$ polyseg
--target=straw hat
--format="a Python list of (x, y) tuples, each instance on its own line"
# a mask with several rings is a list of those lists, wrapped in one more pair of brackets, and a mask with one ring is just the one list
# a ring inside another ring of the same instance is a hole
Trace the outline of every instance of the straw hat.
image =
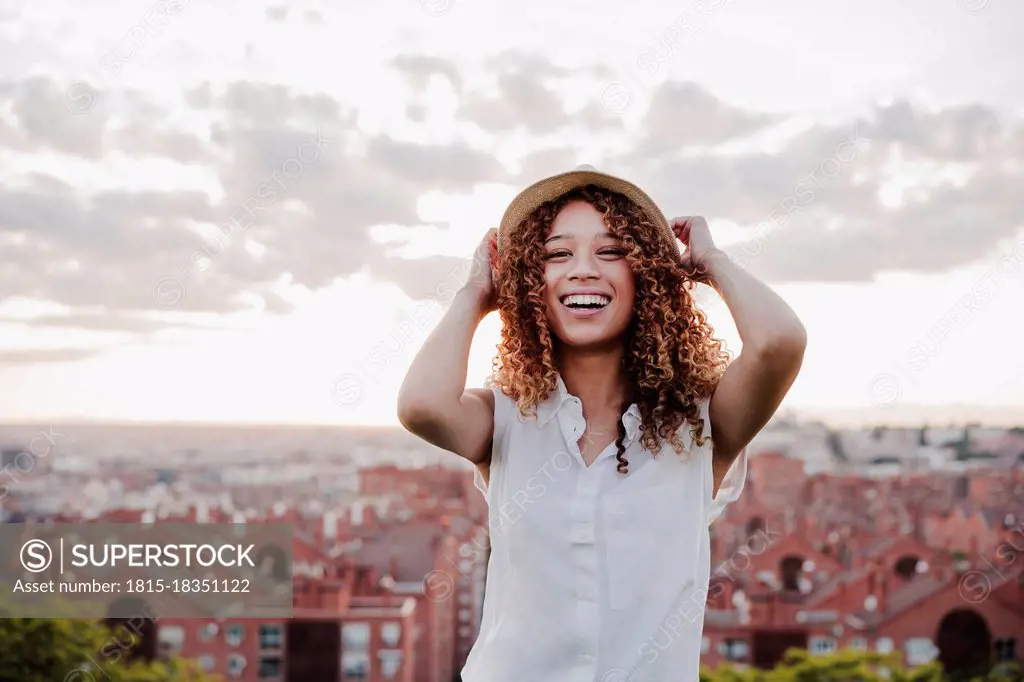
[(584, 165), (575, 170), (547, 177), (531, 185), (519, 193), (511, 202), (503, 215), (498, 231), (498, 249), (508, 242), (508, 236), (520, 227), (523, 221), (544, 203), (556, 199), (569, 191), (589, 185), (594, 185), (623, 195), (640, 207), (671, 245), (675, 248), (676, 238), (664, 214), (647, 194), (634, 184), (615, 176), (600, 172), (590, 166)]

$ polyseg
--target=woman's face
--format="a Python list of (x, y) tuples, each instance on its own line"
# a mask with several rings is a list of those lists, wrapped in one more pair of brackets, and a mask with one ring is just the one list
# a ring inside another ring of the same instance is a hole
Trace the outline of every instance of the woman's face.
[(563, 344), (575, 347), (591, 347), (619, 341), (627, 330), (632, 317), (635, 297), (635, 281), (621, 244), (608, 230), (600, 213), (587, 202), (577, 201), (566, 205), (554, 220), (544, 246), (547, 316), (553, 332)]

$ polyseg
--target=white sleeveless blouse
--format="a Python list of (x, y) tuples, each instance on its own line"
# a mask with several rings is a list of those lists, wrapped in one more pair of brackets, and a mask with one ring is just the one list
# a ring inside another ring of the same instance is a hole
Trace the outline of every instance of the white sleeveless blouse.
[[(746, 477), (746, 450), (738, 457), (714, 498), (711, 443), (695, 448), (686, 422), (678, 432), (689, 454), (677, 455), (668, 443), (654, 459), (638, 440), (640, 419), (635, 403), (623, 416), (628, 474), (618, 474), (614, 442), (587, 468), (576, 443), (586, 428), (579, 399), (569, 394), (560, 378), (557, 391), (538, 407), (536, 418), (520, 416), (513, 400), (495, 388), (494, 440), (488, 486), (477, 471), (476, 484), (488, 501), (491, 546), (481, 628), (461, 676), (467, 682), (697, 682), (704, 609), (710, 577), (709, 524), (740, 494)], [(707, 401), (702, 402), (706, 437), (711, 435)]]

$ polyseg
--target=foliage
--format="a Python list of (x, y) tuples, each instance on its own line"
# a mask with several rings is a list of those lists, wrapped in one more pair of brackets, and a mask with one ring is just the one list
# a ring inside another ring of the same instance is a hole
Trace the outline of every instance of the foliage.
[(135, 634), (123, 626), (111, 630), (101, 622), (69, 619), (0, 618), (0, 682), (212, 682), (216, 679), (203, 673), (191, 663), (177, 659), (149, 663), (128, 661), (132, 648), (140, 641)]
[(1024, 681), (1024, 669), (1019, 662), (1013, 661), (998, 664), (989, 671), (988, 674), (972, 678), (971, 682), (1020, 682)]
[(712, 670), (702, 665), (699, 682), (943, 682), (949, 680), (962, 680), (966, 682), (1024, 682), (1020, 665), (1016, 663), (998, 664), (985, 673), (966, 676), (944, 676), (940, 663), (934, 662), (912, 668), (903, 667), (899, 653), (887, 654), (847, 650), (828, 655), (811, 655), (806, 650), (790, 649), (778, 665), (770, 670), (724, 665)]

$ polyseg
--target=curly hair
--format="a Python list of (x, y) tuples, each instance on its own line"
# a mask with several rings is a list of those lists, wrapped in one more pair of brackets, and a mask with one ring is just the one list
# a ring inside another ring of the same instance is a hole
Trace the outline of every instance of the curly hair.
[[(661, 441), (668, 441), (679, 455), (685, 450), (677, 431), (688, 421), (693, 439), (699, 447), (705, 444), (703, 420), (698, 403), (712, 394), (731, 358), (693, 298), (696, 283), (684, 270), (677, 250), (658, 235), (658, 228), (626, 197), (592, 185), (572, 191), (541, 206), (515, 230), (497, 258), (497, 305), (503, 324), (490, 383), (515, 400), (522, 415), (536, 414), (536, 408), (557, 387), (556, 349), (558, 342), (549, 328), (545, 298), (544, 241), (556, 216), (570, 202), (581, 200), (591, 204), (602, 216), (608, 230), (620, 240), (636, 283), (635, 310), (628, 329), (623, 363), (630, 389), (620, 412), (635, 401), (641, 416), (641, 442), (655, 457), (661, 452)], [(624, 455), (625, 429), (620, 419), (617, 446), (618, 472), (627, 473), (628, 463)]]

